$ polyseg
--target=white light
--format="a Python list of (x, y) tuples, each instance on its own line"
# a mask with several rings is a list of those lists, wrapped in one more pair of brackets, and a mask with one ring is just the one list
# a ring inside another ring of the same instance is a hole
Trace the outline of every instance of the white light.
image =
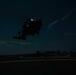
[(34, 21), (32, 18), (31, 21)]

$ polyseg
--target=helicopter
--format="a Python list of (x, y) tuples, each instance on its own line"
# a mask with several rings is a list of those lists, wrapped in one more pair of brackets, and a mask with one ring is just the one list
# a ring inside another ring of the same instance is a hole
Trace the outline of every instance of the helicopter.
[(26, 19), (26, 21), (25, 21), (21, 31), (19, 29), (18, 34), (18, 36), (13, 36), (13, 39), (21, 39), (26, 40), (26, 36), (30, 35), (34, 36), (35, 34), (39, 34), (40, 28), (41, 30), (42, 23), (41, 19), (36, 20), (34, 19)]

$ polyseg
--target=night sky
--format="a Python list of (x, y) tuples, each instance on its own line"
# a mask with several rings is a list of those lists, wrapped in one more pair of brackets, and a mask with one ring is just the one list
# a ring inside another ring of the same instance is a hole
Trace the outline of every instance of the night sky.
[[(39, 50), (40, 51), (44, 50), (44, 51), (48, 50), (53, 51), (53, 50), (68, 51), (76, 51), (76, 1), (74, 0), (0, 0), (0, 55), (9, 54), (17, 54), (30, 53), (35, 52)], [(40, 33), (39, 35), (31, 36), (32, 35), (26, 37), (28, 38), (25, 40), (16, 40), (11, 38), (15, 35), (17, 35), (17, 31), (23, 26), (24, 22), (27, 18), (33, 18), (37, 19), (41, 18), (42, 20), (43, 25), (40, 31)]]

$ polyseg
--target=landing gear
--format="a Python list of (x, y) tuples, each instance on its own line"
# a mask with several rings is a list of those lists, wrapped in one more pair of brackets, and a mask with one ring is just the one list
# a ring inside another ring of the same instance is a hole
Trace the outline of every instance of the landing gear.
[(21, 39), (26, 40), (26, 38), (25, 37), (21, 37), (13, 36), (13, 39)]

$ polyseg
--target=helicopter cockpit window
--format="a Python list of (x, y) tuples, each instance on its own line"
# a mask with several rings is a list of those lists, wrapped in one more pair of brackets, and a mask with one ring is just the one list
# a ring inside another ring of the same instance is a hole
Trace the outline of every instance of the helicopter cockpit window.
[(28, 24), (27, 27), (29, 26)]

